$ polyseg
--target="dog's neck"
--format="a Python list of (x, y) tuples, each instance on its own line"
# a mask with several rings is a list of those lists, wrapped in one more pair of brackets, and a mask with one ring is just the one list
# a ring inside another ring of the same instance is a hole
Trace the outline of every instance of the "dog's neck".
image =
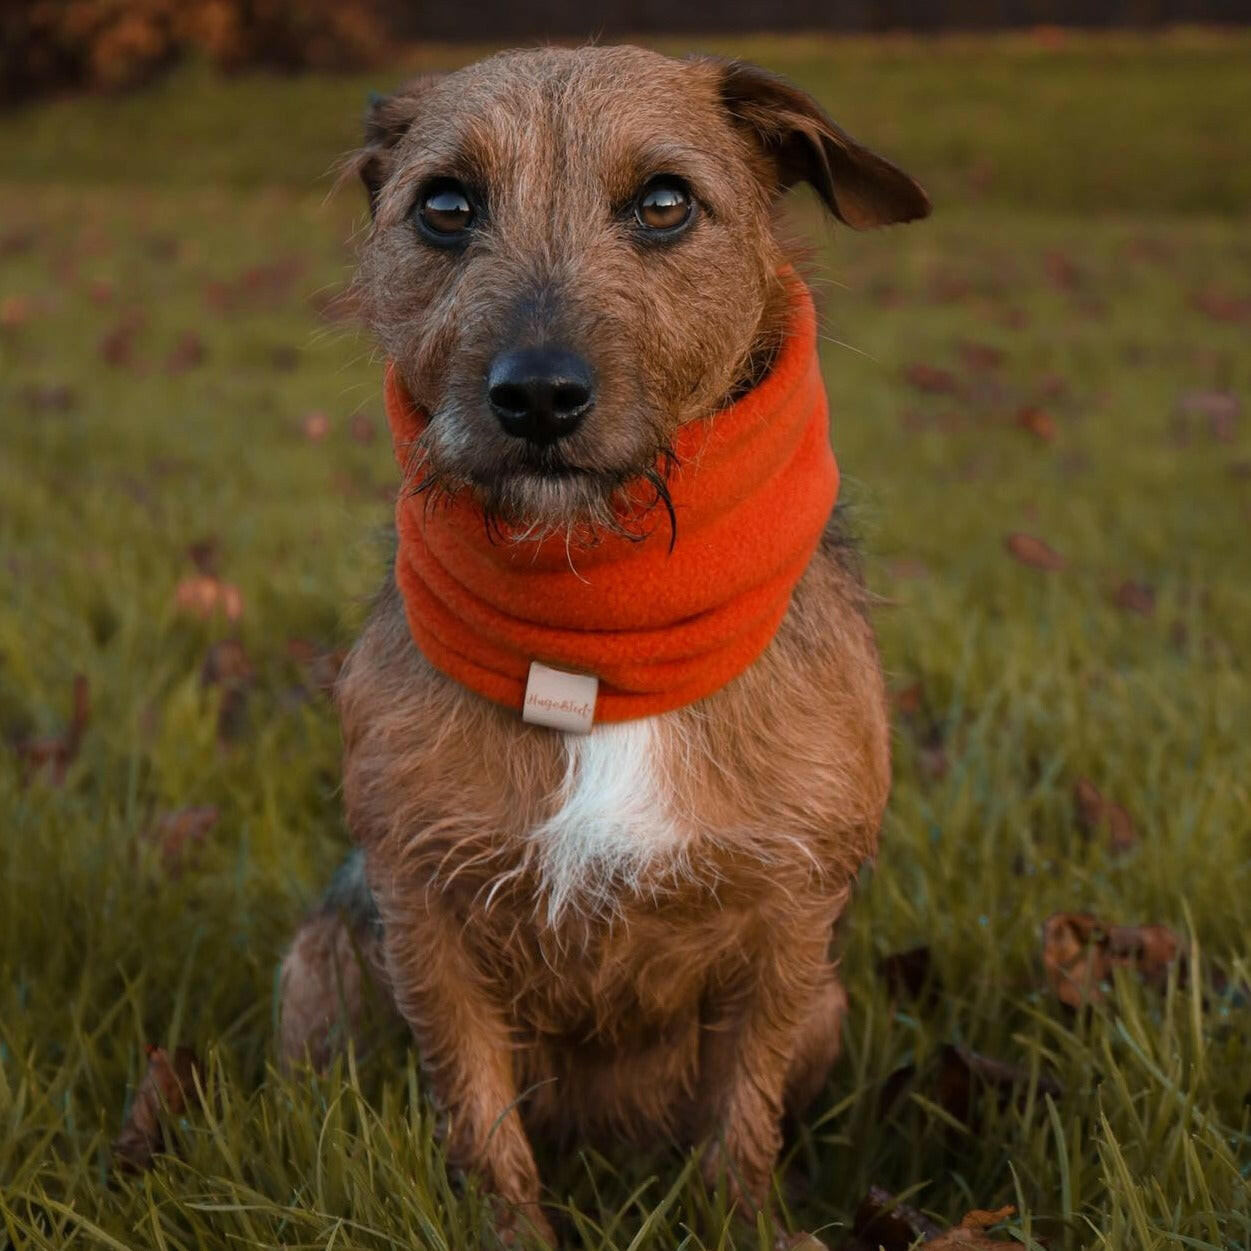
[[(665, 479), (678, 525), (672, 536), (661, 526), (640, 540), (609, 534), (582, 548), (558, 536), (522, 543), (501, 542), (490, 534), (480, 508), (465, 491), (432, 508), (412, 486), (397, 500), (397, 581), (414, 641), (435, 669), (496, 703), (523, 710), (532, 663), (599, 679), (592, 701), (594, 721), (620, 721), (656, 714), (705, 698), (737, 676), (768, 646), (788, 608), (791, 593), (811, 558), (835, 500), (839, 476), (829, 443), (826, 401), (817, 358), (815, 313), (808, 290), (792, 276), (789, 321), (772, 367), (762, 380), (718, 414), (680, 427), (673, 447), (676, 463)], [(413, 405), (394, 366), (387, 367), (386, 410), (401, 466), (426, 424), (426, 415)], [(620, 504), (626, 512), (655, 503), (644, 483)]]

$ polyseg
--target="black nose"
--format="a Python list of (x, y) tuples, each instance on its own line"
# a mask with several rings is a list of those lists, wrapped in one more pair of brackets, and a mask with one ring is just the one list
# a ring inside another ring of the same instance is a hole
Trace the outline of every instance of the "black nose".
[(593, 403), (593, 385), (589, 365), (580, 357), (561, 348), (537, 347), (510, 351), (499, 355), (491, 365), (488, 378), (488, 401), (507, 434), (538, 444), (548, 444), (573, 433)]

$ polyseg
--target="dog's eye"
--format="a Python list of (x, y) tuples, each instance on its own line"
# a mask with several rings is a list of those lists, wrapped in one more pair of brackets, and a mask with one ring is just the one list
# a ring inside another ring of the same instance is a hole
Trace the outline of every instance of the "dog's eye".
[(461, 184), (453, 180), (445, 179), (431, 184), (424, 189), (419, 198), (414, 217), (424, 233), (442, 243), (451, 241), (465, 232), (474, 222), (475, 212), (467, 192)]
[(652, 180), (644, 186), (636, 201), (635, 216), (640, 225), (649, 231), (668, 233), (678, 230), (690, 221), (693, 213), (693, 200), (686, 186), (678, 179), (671, 176), (661, 176)]

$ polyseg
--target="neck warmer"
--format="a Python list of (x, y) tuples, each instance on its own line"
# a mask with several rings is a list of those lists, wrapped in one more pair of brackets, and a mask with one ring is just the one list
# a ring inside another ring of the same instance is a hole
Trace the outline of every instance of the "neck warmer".
[[(810, 293), (794, 278), (788, 333), (770, 371), (754, 388), (722, 410), (678, 428), (666, 479), (677, 527), (671, 534), (663, 506), (646, 513), (643, 539), (608, 534), (570, 544), (563, 535), (513, 541), (493, 534), (468, 488), (433, 503), (413, 485), (398, 498), (396, 578), (414, 642), (437, 670), (488, 699), (521, 711), (531, 662), (599, 678), (594, 721), (623, 721), (661, 713), (707, 697), (745, 670), (763, 652), (783, 620), (793, 589), (812, 556), (837, 495), (838, 471), (829, 442), (827, 408), (816, 348), (816, 320)], [(386, 369), (385, 403), (397, 459), (403, 468), (429, 418), (410, 400), (393, 362)], [(643, 493), (627, 493), (620, 506), (626, 519)]]

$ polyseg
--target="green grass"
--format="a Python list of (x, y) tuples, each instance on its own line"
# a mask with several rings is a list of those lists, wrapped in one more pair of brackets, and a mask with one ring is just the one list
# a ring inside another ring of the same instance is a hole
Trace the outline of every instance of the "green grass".
[[(1025, 40), (824, 44), (769, 40), (754, 55), (820, 88), (836, 114), (931, 185), (940, 208), (932, 222), (871, 236), (823, 233), (806, 201), (795, 216), (821, 240), (827, 371), (839, 457), (863, 536), (885, 662), (896, 687), (921, 681), (951, 767), (936, 778), (907, 724), (896, 731), (896, 782), (877, 869), (853, 907), (844, 960), (852, 1006), (843, 1061), (791, 1150), (785, 1188), (794, 1222), (823, 1229), (833, 1246), (869, 1184), (904, 1193), (941, 1218), (1015, 1202), (1017, 1240), (1057, 1248), (1251, 1247), (1251, 1006), (1198, 982), (1158, 992), (1123, 977), (1105, 1008), (1075, 1019), (1044, 988), (1039, 924), (1057, 909), (1174, 925), (1236, 981), (1251, 977), (1251, 442), (1245, 413), (1226, 442), (1177, 407), (1188, 390), (1251, 391), (1247, 324), (1205, 315), (1195, 295), (1251, 296), (1245, 34), (1167, 40), (1082, 38), (1051, 54)], [(350, 138), (364, 83), (244, 79), (224, 86), (191, 71), (130, 100), (57, 102), (0, 120), (0, 241), (0, 366), (0, 1248), (455, 1247), (481, 1246), (484, 1207), (444, 1173), (412, 1058), (398, 1038), (357, 1072), (291, 1085), (272, 1072), (272, 977), (287, 938), (343, 853), (336, 726), (328, 701), (306, 693), (286, 642), (347, 643), (382, 572), (393, 465), (379, 420), (379, 369), (364, 340), (319, 322), (307, 298), (344, 280), (360, 201), (350, 192), (326, 202), (320, 177)], [(631, 1251), (754, 1245), (695, 1184), (679, 1151), (544, 1159), (544, 1175), (582, 1244)], [(150, 1042), (193, 1044), (208, 1060), (209, 1106), (179, 1123), (177, 1152), (139, 1180), (113, 1184), (107, 1155)], [(212, 535), (246, 606), (237, 630), (258, 672), (237, 737), (217, 743), (219, 691), (199, 686), (205, 651), (236, 628), (188, 619), (173, 606), (190, 544)], [(1064, 1093), (1001, 1109), (983, 1097), (976, 1129), (955, 1125), (933, 1102), (940, 1046), (949, 1041), (1058, 1077)], [(94, 716), (62, 787), (23, 781), (10, 740), (62, 729), (76, 672), (90, 680)], [(175, 879), (140, 836), (158, 813), (193, 803), (221, 810), (201, 855)], [(1075, 826), (1071, 788), (1083, 774), (1131, 810), (1141, 841), (1120, 858)], [(892, 1004), (873, 967), (881, 954), (928, 942), (944, 989), (937, 1002)], [(295, 276), (223, 313), (211, 285), (289, 257)], [(1023, 568), (1003, 550), (1012, 531), (1036, 533), (1068, 558), (1058, 574)], [(98, 341), (132, 311), (144, 314), (129, 368), (103, 363)], [(902, 374), (914, 362), (953, 370), (959, 394), (920, 393)], [(1110, 594), (1126, 578), (1155, 587), (1154, 615), (1126, 614)], [(1032, 402), (1048, 408), (1058, 433), (1048, 444), (1019, 429), (1013, 415)], [(164, 361), (184, 330), (203, 339), (204, 363), (172, 374)], [(919, 1069), (913, 1092), (882, 1113), (882, 1083), (907, 1063)], [(958, 351), (969, 340), (1003, 349), (998, 370), (973, 372)], [(330, 417), (324, 441), (304, 438), (301, 419), (315, 409)], [(31, 387), (72, 389), (65, 411), (38, 402)], [(373, 421), (372, 443), (351, 437), (356, 413)]]

